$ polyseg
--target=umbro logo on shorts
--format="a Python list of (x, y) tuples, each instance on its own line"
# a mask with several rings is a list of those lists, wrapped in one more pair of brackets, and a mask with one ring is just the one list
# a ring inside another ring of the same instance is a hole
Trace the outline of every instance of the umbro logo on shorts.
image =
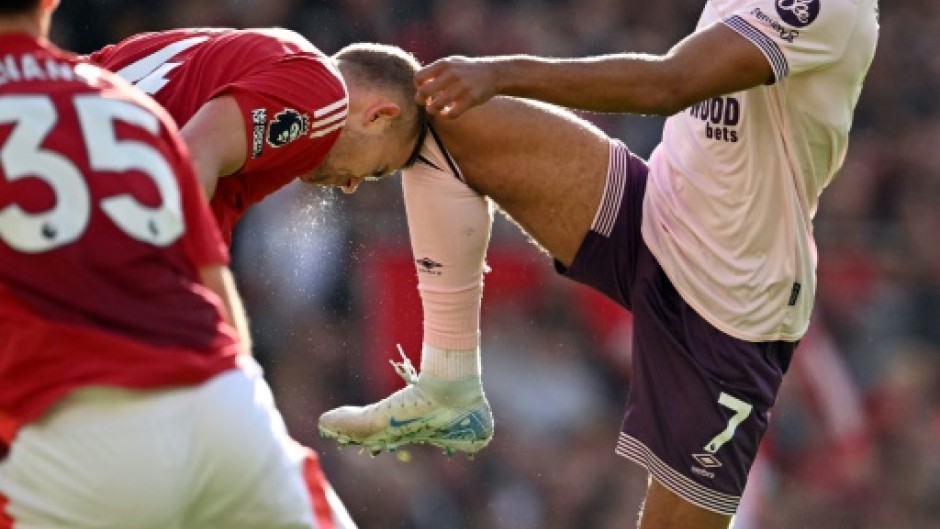
[(712, 454), (693, 454), (692, 457), (701, 465), (706, 468), (714, 468), (721, 467), (722, 463)]

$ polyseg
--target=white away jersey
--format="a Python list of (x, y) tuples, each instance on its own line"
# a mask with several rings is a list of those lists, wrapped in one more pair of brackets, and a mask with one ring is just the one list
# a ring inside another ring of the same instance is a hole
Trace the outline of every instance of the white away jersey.
[(811, 223), (821, 194), (843, 163), (854, 109), (875, 50), (878, 32), (877, 0), (708, 0), (698, 25), (700, 29), (722, 22), (756, 45), (766, 56), (774, 72), (774, 83), (707, 100), (667, 119), (662, 142), (650, 158), (651, 175), (644, 204), (643, 237), (683, 298), (713, 325), (732, 336), (749, 341), (799, 340), (807, 329), (815, 292), (816, 252)]

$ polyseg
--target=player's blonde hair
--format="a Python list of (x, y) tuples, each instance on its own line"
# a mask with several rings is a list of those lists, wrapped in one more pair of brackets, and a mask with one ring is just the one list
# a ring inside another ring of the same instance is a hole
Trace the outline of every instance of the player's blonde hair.
[(415, 102), (415, 92), (414, 75), (421, 67), (420, 62), (410, 53), (396, 46), (374, 43), (356, 43), (344, 47), (332, 56), (347, 82), (387, 90), (397, 95), (402, 111), (400, 126), (407, 127), (412, 134), (422, 137), (428, 120), (424, 108)]

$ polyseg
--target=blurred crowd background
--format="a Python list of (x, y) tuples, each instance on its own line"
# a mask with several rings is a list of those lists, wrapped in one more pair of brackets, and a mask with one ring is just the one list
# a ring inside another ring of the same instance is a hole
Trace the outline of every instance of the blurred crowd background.
[[(630, 365), (630, 318), (604, 300), (553, 275), (549, 262), (504, 219), (497, 219), (484, 298), (484, 380), (498, 422), (495, 442), (471, 461), (422, 447), (374, 457), (318, 439), (315, 427), (318, 414), (340, 404), (373, 402), (401, 384), (387, 363), (399, 342), (418, 364), (420, 352), (420, 315), (398, 177), (364, 186), (352, 197), (292, 185), (268, 199), (241, 223), (234, 248), (235, 267), (261, 358), (293, 436), (321, 452), (329, 477), (363, 529), (607, 529), (632, 527), (645, 485), (644, 473), (614, 454)], [(796, 354), (736, 527), (775, 529), (935, 529), (940, 527), (940, 111), (940, 3), (935, 0), (891, 0), (882, 4), (880, 46), (859, 106), (845, 168), (824, 196), (816, 224), (820, 254), (818, 302), (813, 327)], [(85, 53), (137, 32), (191, 26), (284, 26), (298, 31), (328, 54), (355, 40), (398, 44), (426, 62), (448, 54), (527, 53), (568, 56), (624, 51), (663, 52), (693, 28), (705, 0), (134, 0), (64, 0), (55, 20), (53, 38), (62, 47)], [(660, 118), (584, 115), (645, 156), (659, 140)]]

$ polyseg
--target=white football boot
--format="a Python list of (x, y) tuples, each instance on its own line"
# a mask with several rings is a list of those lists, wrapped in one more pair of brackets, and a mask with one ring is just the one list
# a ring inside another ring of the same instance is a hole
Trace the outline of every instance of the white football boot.
[(471, 456), (488, 445), (493, 436), (494, 426), (491, 409), (477, 378), (470, 377), (462, 381), (445, 381), (423, 374), (419, 377), (410, 361), (399, 348), (403, 362), (391, 362), (396, 372), (409, 384), (384, 399), (364, 407), (344, 406), (324, 413), (319, 420), (319, 429), (321, 436), (334, 439), (341, 445), (361, 445), (374, 455), (408, 444), (429, 444), (442, 448), (448, 456), (460, 451)]

